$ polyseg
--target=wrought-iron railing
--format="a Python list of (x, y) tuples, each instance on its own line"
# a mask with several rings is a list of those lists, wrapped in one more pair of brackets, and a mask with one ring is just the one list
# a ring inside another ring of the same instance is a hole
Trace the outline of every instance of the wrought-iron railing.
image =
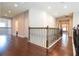
[[(55, 42), (60, 36), (60, 30), (57, 28), (43, 27), (29, 27), (29, 38), (30, 40), (29, 41), (40, 46), (47, 48)], [(48, 51), (47, 50), (47, 52), (48, 52)]]
[[(32, 40), (30, 39), (34, 40), (32, 39), (36, 40), (35, 39), (39, 41), (42, 40), (46, 40), (44, 41), (43, 42), (44, 46), (43, 44), (43, 47), (47, 46), (45, 45), (48, 44), (49, 47), (53, 42), (54, 44), (55, 40), (57, 40), (60, 36), (60, 32), (58, 28), (54, 28), (42, 27), (29, 27), (29, 39)], [(49, 41), (47, 42), (49, 43), (44, 44), (47, 40)], [(41, 42), (39, 42), (39, 43), (40, 43)]]

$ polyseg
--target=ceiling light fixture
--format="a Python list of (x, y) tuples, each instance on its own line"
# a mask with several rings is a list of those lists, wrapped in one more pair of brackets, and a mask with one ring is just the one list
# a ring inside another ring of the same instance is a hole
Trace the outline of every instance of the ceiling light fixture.
[(64, 9), (67, 9), (69, 7), (66, 5), (64, 5)]
[(14, 7), (18, 7), (18, 4), (14, 4)]
[(48, 9), (51, 9), (51, 6), (48, 6)]

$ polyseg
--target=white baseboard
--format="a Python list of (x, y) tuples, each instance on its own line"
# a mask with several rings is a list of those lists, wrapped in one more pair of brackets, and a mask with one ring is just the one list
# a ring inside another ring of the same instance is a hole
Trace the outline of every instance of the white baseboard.
[(76, 51), (73, 39), (72, 38), (72, 42), (73, 52), (73, 56), (76, 56)]
[(52, 44), (46, 49), (49, 49), (58, 42), (61, 38), (60, 36), (60, 38), (56, 40), (53, 44)]

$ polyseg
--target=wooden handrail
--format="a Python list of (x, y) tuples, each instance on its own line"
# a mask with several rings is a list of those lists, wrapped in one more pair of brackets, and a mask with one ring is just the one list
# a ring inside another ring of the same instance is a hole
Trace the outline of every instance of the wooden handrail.
[[(28, 27), (31, 29), (47, 29), (47, 27)], [(49, 28), (48, 26), (48, 29), (59, 29), (57, 28)]]

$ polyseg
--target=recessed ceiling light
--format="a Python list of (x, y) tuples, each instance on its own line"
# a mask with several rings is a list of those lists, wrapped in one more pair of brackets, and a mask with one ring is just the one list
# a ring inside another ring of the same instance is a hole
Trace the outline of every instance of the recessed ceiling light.
[(10, 13), (11, 13), (11, 10), (7, 11)]
[(51, 6), (48, 6), (48, 9), (51, 9)]
[(64, 9), (67, 9), (69, 7), (66, 5), (64, 5)]
[(14, 4), (14, 7), (18, 7), (18, 4)]

